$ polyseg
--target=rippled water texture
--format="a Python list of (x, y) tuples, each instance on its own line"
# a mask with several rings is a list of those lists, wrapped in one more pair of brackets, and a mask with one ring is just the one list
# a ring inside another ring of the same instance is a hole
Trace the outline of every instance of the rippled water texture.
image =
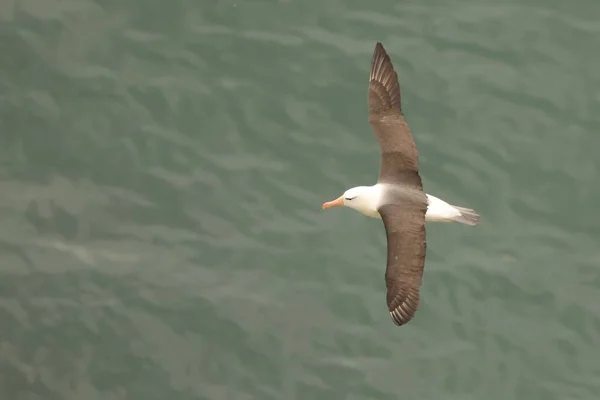
[[(2, 399), (261, 399), (445, 399), (594, 400), (600, 398), (600, 300), (599, 242), (600, 59), (598, 48), (600, 2), (589, 0), (553, 4), (543, 1), (480, 2), (469, 0), (407, 2), (319, 1), (111, 1), (5, 0), (0, 2), (0, 391)], [(479, 227), (430, 223), (421, 308), (410, 324), (398, 329), (390, 321), (384, 300), (385, 238), (381, 223), (344, 208), (323, 212), (319, 206), (350, 187), (375, 182), (379, 166), (378, 148), (367, 122), (367, 80), (374, 43), (382, 40), (400, 73), (404, 110), (418, 145), (425, 190), (452, 203), (476, 208), (484, 219)]]

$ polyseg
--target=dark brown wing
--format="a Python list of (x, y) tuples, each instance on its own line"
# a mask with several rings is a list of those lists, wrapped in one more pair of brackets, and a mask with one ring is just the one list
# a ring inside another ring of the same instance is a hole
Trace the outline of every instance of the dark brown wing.
[(405, 324), (413, 318), (419, 305), (421, 284), (425, 259), (426, 248), (425, 215), (427, 207), (426, 203), (419, 201), (409, 205), (383, 205), (379, 210), (386, 230), (388, 251), (385, 277), (387, 289), (387, 303), (391, 318), (396, 325), (400, 326)]
[(382, 44), (378, 42), (373, 54), (370, 77), (368, 101), (369, 105), (369, 122), (379, 143), (381, 151), (381, 164), (379, 182), (386, 183), (399, 183), (408, 184), (415, 187), (422, 188), (421, 180), (418, 171), (418, 155), (415, 143), (401, 109), (401, 95), (397, 74), (387, 53)]

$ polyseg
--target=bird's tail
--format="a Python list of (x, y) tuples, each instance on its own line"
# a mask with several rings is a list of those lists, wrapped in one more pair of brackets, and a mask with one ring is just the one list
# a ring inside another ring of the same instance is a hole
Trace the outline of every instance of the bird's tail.
[(477, 212), (472, 209), (456, 206), (452, 206), (461, 213), (458, 217), (454, 217), (454, 221), (457, 222), (468, 225), (473, 226), (477, 225), (480, 221), (480, 216)]

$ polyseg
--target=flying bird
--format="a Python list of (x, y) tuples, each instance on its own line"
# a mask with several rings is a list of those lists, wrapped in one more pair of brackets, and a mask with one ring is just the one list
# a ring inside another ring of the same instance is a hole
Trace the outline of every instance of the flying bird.
[(419, 305), (420, 293), (426, 250), (425, 221), (454, 222), (474, 226), (480, 222), (480, 216), (472, 209), (452, 205), (434, 196), (425, 193), (419, 173), (417, 148), (402, 110), (400, 88), (397, 75), (389, 56), (379, 41), (375, 47), (372, 59), (368, 95), (368, 119), (379, 145), (381, 159), (379, 176), (376, 184), (371, 186), (360, 186), (349, 189), (338, 198), (323, 204), (323, 209), (339, 206), (349, 207), (369, 217), (382, 219), (387, 238), (387, 263), (385, 277), (387, 292), (386, 300), (391, 320), (400, 327), (413, 319)]

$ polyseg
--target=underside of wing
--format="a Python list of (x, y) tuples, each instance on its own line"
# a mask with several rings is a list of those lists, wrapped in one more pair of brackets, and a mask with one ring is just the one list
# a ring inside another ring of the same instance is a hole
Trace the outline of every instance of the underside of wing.
[(386, 300), (391, 318), (396, 325), (401, 326), (410, 321), (414, 316), (418, 308), (420, 299), (420, 290), (424, 266), (426, 249), (425, 220), (426, 205), (416, 204), (409, 205), (390, 205), (384, 206), (379, 210), (386, 230), (388, 251), (385, 278), (387, 290)]

